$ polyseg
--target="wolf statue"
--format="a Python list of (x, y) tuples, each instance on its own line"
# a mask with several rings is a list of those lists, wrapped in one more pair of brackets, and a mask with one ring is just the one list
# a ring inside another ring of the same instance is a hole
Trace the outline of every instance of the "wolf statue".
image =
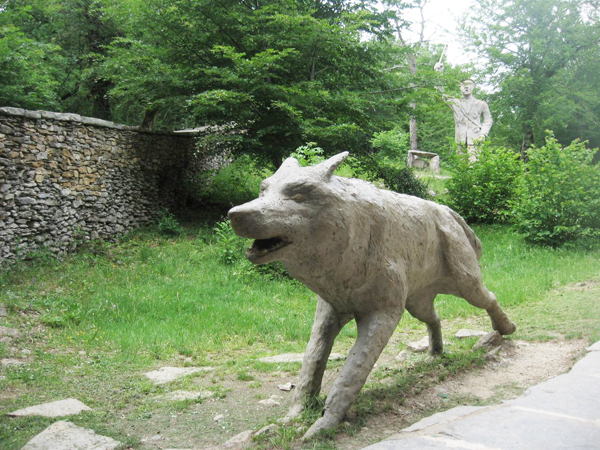
[(494, 329), (507, 336), (517, 329), (500, 307), (494, 294), (484, 286), (478, 260), (481, 255), (481, 243), (472, 230), (459, 215), (448, 207), (418, 198), (381, 189), (365, 181), (334, 176), (334, 171), (349, 156), (347, 151), (311, 167), (301, 167), (296, 159), (288, 158), (274, 174), (262, 182), (259, 198), (231, 209), (228, 214), (234, 231), (240, 236), (255, 240), (245, 255), (251, 262), (262, 265), (279, 259), (293, 277), (301, 281), (318, 295), (316, 315), (291, 408), (283, 420), (290, 420), (300, 415), (308, 399), (319, 394), (327, 361), (336, 337), (345, 324), (354, 319), (357, 323), (358, 337), (328, 395), (323, 414), (306, 432), (305, 439), (339, 424), (364, 384), (374, 365), (398, 324), (404, 310), (427, 325), (430, 354), (440, 354), (443, 347), (440, 320), (434, 308), (434, 299), (439, 292), (465, 298), (470, 304), (488, 311)]

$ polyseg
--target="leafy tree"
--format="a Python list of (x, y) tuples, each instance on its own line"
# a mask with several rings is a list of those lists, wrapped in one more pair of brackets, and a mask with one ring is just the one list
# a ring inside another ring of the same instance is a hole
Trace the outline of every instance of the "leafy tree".
[(600, 115), (600, 98), (597, 94), (600, 88), (600, 79), (597, 75), (600, 67), (600, 28), (598, 24), (597, 3), (584, 0), (477, 0), (478, 7), (474, 8), (465, 28), (471, 47), (485, 61), (489, 83), (497, 89), (491, 98), (491, 107), (495, 112), (495, 135), (502, 134), (509, 145), (521, 148), (523, 153), (535, 142), (543, 142), (546, 128), (553, 130), (559, 142), (567, 143), (576, 138), (588, 139), (593, 147), (600, 144), (600, 130), (597, 125)]
[(119, 33), (114, 24), (105, 13), (102, 3), (98, 0), (5, 0), (0, 11), (0, 57), (3, 61), (0, 80), (0, 98), (4, 104), (29, 108), (41, 108), (74, 112), (110, 119), (110, 109), (106, 95), (111, 86), (96, 73), (99, 58), (105, 51), (104, 47)]
[[(55, 45), (41, 43), (29, 38), (15, 26), (0, 20), (0, 106), (18, 106), (31, 109), (46, 108), (54, 109), (59, 107), (58, 83), (55, 77), (54, 67), (48, 64), (47, 60), (58, 58), (59, 48)], [(0, 19), (5, 18), (0, 14)]]
[[(152, 0), (142, 3), (131, 0), (110, 6), (112, 17), (128, 31), (126, 37), (112, 41), (102, 74), (115, 85), (110, 94), (118, 116), (128, 123), (140, 116), (154, 115), (158, 126), (189, 126), (204, 124), (220, 125), (234, 123), (239, 131), (235, 137), (244, 151), (277, 165), (294, 149), (307, 142), (316, 142), (330, 153), (350, 149), (356, 152), (368, 152), (370, 137), (396, 109), (394, 103), (366, 92), (385, 90), (393, 80), (381, 70), (386, 53), (386, 16), (369, 9), (367, 5), (348, 1), (286, 0), (245, 1), (229, 0)], [(365, 33), (380, 37), (364, 40)]]

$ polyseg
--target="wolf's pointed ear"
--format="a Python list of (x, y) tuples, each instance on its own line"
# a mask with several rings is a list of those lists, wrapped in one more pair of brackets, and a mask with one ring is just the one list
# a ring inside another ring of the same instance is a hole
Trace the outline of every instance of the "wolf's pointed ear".
[(317, 166), (321, 172), (326, 181), (329, 181), (331, 177), (335, 171), (344, 161), (350, 153), (346, 151), (338, 154), (321, 163)]
[(296, 159), (292, 157), (287, 157), (289, 158), (285, 159), (278, 170), (284, 170), (292, 168), (293, 169), (300, 167), (300, 165)]

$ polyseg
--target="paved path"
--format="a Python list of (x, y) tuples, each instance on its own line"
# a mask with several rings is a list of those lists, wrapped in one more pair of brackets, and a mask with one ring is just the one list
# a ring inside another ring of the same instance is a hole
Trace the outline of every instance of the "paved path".
[(506, 450), (510, 449), (529, 450), (567, 450), (600, 449), (600, 341), (588, 348), (588, 354), (573, 366), (570, 372), (548, 380), (527, 390), (521, 397), (496, 406), (484, 407), (459, 407), (427, 418), (383, 441), (365, 448), (364, 450), (444, 449), (465, 450)]

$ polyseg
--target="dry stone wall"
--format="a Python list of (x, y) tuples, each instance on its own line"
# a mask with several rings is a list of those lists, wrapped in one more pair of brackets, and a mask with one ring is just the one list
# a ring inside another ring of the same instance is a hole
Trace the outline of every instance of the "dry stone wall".
[(186, 201), (182, 186), (198, 170), (204, 169), (204, 164), (195, 157), (195, 135), (154, 133), (106, 121), (77, 115), (25, 110), (14, 108), (0, 108), (0, 266), (19, 256), (23, 256), (41, 248), (60, 254), (73, 248), (79, 240), (98, 238), (108, 239), (154, 221), (161, 209), (177, 207), (178, 202)]

